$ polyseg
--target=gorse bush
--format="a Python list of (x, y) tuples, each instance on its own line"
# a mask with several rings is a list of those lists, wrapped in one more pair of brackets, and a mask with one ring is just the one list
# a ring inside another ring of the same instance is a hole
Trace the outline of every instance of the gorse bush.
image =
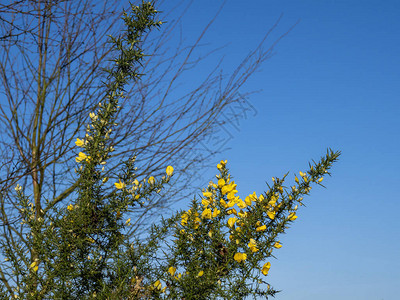
[(165, 165), (165, 173), (138, 177), (135, 155), (115, 168), (106, 164), (115, 150), (109, 139), (118, 125), (119, 100), (123, 97), (124, 87), (130, 79), (140, 80), (139, 68), (144, 56), (141, 47), (141, 37), (147, 31), (162, 24), (156, 19), (157, 13), (152, 3), (143, 2), (141, 6), (132, 6), (132, 12), (123, 14), (127, 32), (117, 38), (110, 38), (117, 55), (114, 67), (108, 71), (107, 93), (90, 116), (85, 135), (76, 138), (76, 173), (78, 184), (73, 198), (58, 205), (47, 205), (45, 209), (36, 206), (29, 196), (19, 184), (15, 187), (18, 208), (21, 214), (19, 237), (28, 247), (20, 246), (11, 239), (1, 238), (1, 249), (4, 260), (1, 264), (2, 271), (1, 296), (6, 299), (241, 299), (251, 296), (255, 298), (274, 296), (277, 292), (267, 282), (272, 258), (276, 250), (282, 247), (278, 237), (297, 219), (296, 210), (302, 206), (304, 196), (309, 194), (314, 184), (319, 186), (340, 154), (331, 150), (318, 162), (311, 164), (309, 170), (299, 173), (292, 184), (287, 184), (287, 174), (281, 178), (275, 178), (266, 192), (259, 194), (253, 193), (242, 199), (238, 194), (238, 188), (229, 171), (227, 161), (222, 161), (217, 165), (218, 175), (202, 192), (201, 197), (194, 198), (188, 210), (178, 212), (169, 218), (165, 218), (151, 228), (146, 236), (140, 236), (131, 230), (133, 221), (129, 214), (137, 207), (145, 207), (153, 197), (162, 197), (160, 192), (174, 176), (174, 167)]

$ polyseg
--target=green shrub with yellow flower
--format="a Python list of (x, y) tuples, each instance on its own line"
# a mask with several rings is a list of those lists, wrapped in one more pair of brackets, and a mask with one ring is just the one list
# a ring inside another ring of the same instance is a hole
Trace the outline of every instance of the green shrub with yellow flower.
[(201, 192), (200, 197), (195, 197), (187, 210), (181, 211), (151, 227), (146, 236), (139, 236), (130, 230), (135, 221), (129, 217), (132, 210), (143, 206), (173, 180), (174, 170), (172, 166), (166, 166), (165, 173), (139, 178), (135, 165), (136, 155), (119, 166), (108, 166), (107, 161), (115, 150), (109, 139), (118, 124), (119, 99), (123, 96), (123, 88), (130, 78), (136, 80), (140, 77), (136, 66), (144, 57), (140, 45), (141, 37), (147, 30), (162, 25), (156, 18), (157, 13), (151, 3), (143, 2), (142, 6), (132, 6), (132, 13), (123, 15), (128, 33), (117, 38), (110, 38), (118, 54), (114, 68), (109, 70), (108, 92), (91, 114), (85, 135), (76, 139), (76, 174), (79, 179), (76, 193), (71, 201), (62, 206), (47, 206), (38, 219), (33, 216), (37, 213), (28, 196), (18, 184), (16, 190), (23, 219), (21, 223), (21, 238), (25, 238), (31, 249), (22, 248), (16, 253), (11, 251), (12, 247), (1, 241), (2, 252), (6, 262), (13, 273), (15, 286), (2, 283), (0, 293), (3, 298), (28, 299), (243, 299), (250, 296), (256, 299), (267, 298), (278, 293), (268, 283), (268, 275), (275, 252), (282, 247), (278, 237), (297, 219), (297, 211), (314, 185), (319, 185), (341, 153), (330, 151), (317, 162), (309, 165), (309, 169), (296, 175), (293, 183), (289, 183), (286, 175), (281, 178), (272, 178), (272, 183), (265, 192), (259, 194), (255, 192), (245, 197), (240, 197), (238, 187), (228, 169), (227, 161), (222, 161), (217, 165), (218, 175)]

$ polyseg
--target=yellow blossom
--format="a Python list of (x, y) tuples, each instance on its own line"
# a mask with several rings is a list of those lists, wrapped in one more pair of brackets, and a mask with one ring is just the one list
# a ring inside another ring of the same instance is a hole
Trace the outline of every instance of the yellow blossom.
[(251, 206), (252, 205), (252, 201), (250, 197), (251, 196), (247, 196), (245, 199), (245, 204), (249, 206)]
[(217, 166), (218, 169), (220, 170), (225, 167), (226, 163), (227, 165), (227, 160), (223, 161), (221, 160), (219, 164)]
[(200, 226), (201, 222), (201, 220), (198, 216), (197, 218), (196, 216), (194, 224), (194, 229), (196, 229)]
[(322, 177), (318, 179), (318, 181), (319, 183), (323, 181), (323, 177)]
[(278, 249), (282, 247), (282, 246), (279, 241), (277, 242), (275, 242), (274, 247)]
[(73, 210), (73, 205), (71, 204), (70, 203), (67, 207), (68, 210), (71, 211)]
[(239, 217), (241, 218), (245, 218), (249, 215), (248, 214), (247, 212), (243, 212), (241, 209), (238, 214)]
[(230, 208), (227, 212), (228, 215), (232, 214), (237, 215), (237, 211), (233, 208), (231, 210)]
[(210, 201), (206, 199), (202, 199), (202, 203), (204, 207), (207, 207), (210, 203)]
[(235, 205), (235, 201), (233, 200), (232, 200), (227, 203), (226, 208), (230, 208), (234, 206)]
[(212, 216), (213, 218), (217, 217), (220, 213), (221, 211), (217, 209), (214, 209)]
[(288, 219), (288, 220), (293, 221), (297, 219), (297, 217), (295, 213), (296, 212), (293, 212), (289, 214)]
[(257, 244), (255, 240), (251, 238), (249, 244), (248, 242), (248, 246), (253, 253), (259, 251), (258, 247), (257, 249)]
[(247, 259), (247, 254), (245, 253), (236, 253), (234, 256), (234, 260), (240, 263), (241, 262)]
[(232, 191), (227, 194), (227, 199), (229, 200), (233, 200), (235, 198), (235, 194), (234, 191)]
[(157, 280), (153, 285), (155, 289), (161, 290), (161, 286), (162, 288), (160, 280)]
[(243, 209), (247, 207), (247, 205), (243, 200), (239, 199), (238, 198), (237, 205), (240, 209)]
[(212, 215), (211, 209), (209, 208), (205, 209), (202, 213), (202, 217), (206, 219), (211, 219)]
[(181, 224), (182, 226), (186, 226), (188, 222), (188, 215), (187, 213), (183, 213), (181, 217)]
[(204, 271), (202, 269), (198, 274), (197, 276), (200, 277), (204, 275)]
[(128, 218), (125, 223), (126, 225), (130, 225), (131, 218)]
[(259, 201), (261, 201), (262, 202), (265, 198), (263, 194), (261, 194), (259, 198), (258, 197)]
[(218, 187), (221, 188), (225, 185), (225, 180), (221, 178), (221, 179), (218, 180)]
[(236, 217), (232, 217), (230, 218), (229, 218), (227, 222), (229, 227), (233, 227), (235, 223), (237, 220), (237, 218)]
[(220, 201), (221, 206), (223, 206), (225, 208), (229, 207), (228, 206), (225, 200), (221, 198)]
[(171, 166), (169, 166), (166, 168), (166, 172), (167, 176), (171, 176), (173, 174), (174, 168)]
[(36, 259), (35, 261), (31, 263), (30, 268), (34, 271), (32, 272), (37, 272), (38, 268), (38, 262)]
[(203, 192), (203, 196), (207, 198), (211, 198), (212, 197), (212, 193), (210, 192)]
[(114, 184), (117, 189), (122, 189), (126, 187), (126, 184), (122, 182), (121, 181), (119, 178), (119, 182), (118, 182)]
[(81, 152), (80, 151), (77, 158), (76, 156), (76, 162), (78, 163), (84, 160), (87, 160), (88, 158), (88, 157), (85, 153)]
[(175, 276), (174, 275), (176, 271), (176, 267), (171, 266), (170, 268), (169, 266), (168, 272), (169, 272), (171, 276)]
[(256, 228), (257, 233), (258, 232), (267, 230), (266, 229), (266, 225), (263, 225)]
[(273, 220), (275, 217), (276, 212), (274, 211), (268, 211), (267, 214), (270, 219)]
[(297, 176), (295, 176), (295, 182), (298, 183), (299, 183), (299, 180)]
[(75, 145), (79, 147), (83, 147), (85, 144), (84, 140), (79, 139), (78, 137), (75, 143)]
[(152, 175), (148, 180), (148, 182), (150, 185), (154, 185), (155, 183), (155, 179)]
[(271, 264), (272, 263), (268, 262), (264, 264), (261, 271), (262, 271), (262, 274), (266, 276), (268, 273), (270, 269), (271, 265)]

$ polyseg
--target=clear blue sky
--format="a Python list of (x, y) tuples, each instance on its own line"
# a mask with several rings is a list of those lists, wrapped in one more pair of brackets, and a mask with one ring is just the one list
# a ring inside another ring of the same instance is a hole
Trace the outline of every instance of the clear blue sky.
[[(333, 176), (323, 181), (328, 189), (318, 188), (313, 190), (294, 225), (281, 239), (284, 246), (275, 252), (277, 260), (273, 260), (268, 282), (281, 291), (276, 300), (345, 300), (349, 299), (374, 300), (400, 300), (400, 161), (399, 157), (400, 139), (400, 1), (308, 1), (228, 0), (205, 39), (211, 49), (228, 44), (220, 54), (225, 56), (224, 65), (227, 71), (255, 47), (282, 12), (282, 21), (267, 46), (299, 20), (299, 24), (275, 48), (276, 55), (264, 63), (261, 70), (246, 85), (244, 91), (263, 90), (248, 99), (258, 112), (241, 120), (238, 129), (230, 128), (234, 136), (227, 145), (232, 148), (215, 158), (215, 165), (219, 159), (226, 159), (238, 185), (241, 197), (254, 191), (258, 194), (266, 189), (265, 181), (270, 181), (272, 176), (281, 176), (288, 171), (292, 173), (307, 169), (308, 161), (320, 158), (328, 147), (342, 151), (341, 159), (332, 170)], [(200, 0), (194, 2), (183, 21), (183, 37), (196, 37), (224, 1)], [(206, 64), (197, 69), (199, 76), (211, 66)], [(164, 4), (161, 9), (167, 11), (168, 7)], [(166, 1), (170, 5), (179, 1)]]

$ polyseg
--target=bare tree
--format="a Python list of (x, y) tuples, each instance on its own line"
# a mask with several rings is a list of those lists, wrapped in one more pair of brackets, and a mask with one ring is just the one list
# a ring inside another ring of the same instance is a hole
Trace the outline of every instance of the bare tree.
[[(1, 86), (0, 111), (1, 136), (0, 141), (1, 160), (0, 171), (1, 206), (0, 215), (5, 235), (22, 235), (22, 230), (17, 225), (21, 215), (16, 206), (13, 188), (18, 183), (32, 193), (32, 204), (36, 212), (36, 218), (40, 218), (52, 208), (74, 196), (76, 185), (74, 174), (76, 152), (72, 149), (76, 138), (85, 136), (85, 126), (91, 113), (105, 95), (107, 73), (103, 71), (109, 64), (113, 54), (107, 42), (107, 34), (118, 33), (123, 3), (119, 1), (110, 1), (22, 0), (0, 5), (0, 42), (1, 46), (0, 63)], [(161, 211), (193, 189), (192, 183), (197, 170), (201, 169), (208, 158), (215, 153), (201, 146), (202, 138), (215, 134), (215, 130), (220, 124), (218, 118), (229, 107), (243, 100), (243, 95), (238, 92), (240, 88), (261, 63), (271, 55), (275, 42), (266, 50), (262, 49), (267, 34), (256, 49), (249, 54), (228, 77), (224, 76), (219, 64), (195, 89), (181, 95), (177, 89), (187, 71), (196, 67), (204, 57), (196, 57), (194, 53), (213, 21), (209, 23), (193, 45), (177, 44), (172, 51), (169, 47), (170, 37), (177, 32), (178, 19), (167, 22), (160, 32), (147, 35), (142, 46), (148, 56), (140, 71), (147, 76), (126, 89), (120, 112), (118, 129), (111, 136), (114, 145), (123, 150), (114, 154), (110, 162), (115, 165), (135, 155), (140, 157), (139, 164), (143, 172), (137, 176), (161, 173), (169, 163), (174, 166), (180, 175), (172, 187), (175, 191), (173, 198), (163, 195), (153, 199), (149, 205), (132, 213), (136, 222), (135, 230), (149, 220), (148, 216)], [(186, 9), (182, 2), (171, 10), (181, 9), (183, 15)], [(165, 13), (160, 17), (168, 19), (169, 15)]]

